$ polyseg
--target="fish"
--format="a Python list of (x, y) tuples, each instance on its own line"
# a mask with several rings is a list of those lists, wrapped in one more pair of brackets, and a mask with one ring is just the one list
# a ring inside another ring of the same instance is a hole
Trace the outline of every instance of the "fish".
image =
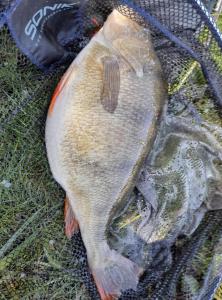
[(88, 264), (102, 300), (115, 299), (120, 296), (123, 291), (130, 289), (136, 290), (139, 278), (143, 272), (142, 268), (128, 258), (123, 256), (109, 246), (106, 234), (107, 229), (113, 218), (125, 207), (136, 182), (141, 167), (152, 148), (163, 113), (167, 98), (167, 88), (160, 62), (154, 50), (149, 29), (145, 28), (123, 15), (115, 9), (108, 17), (103, 26), (93, 37), (84, 49), (79, 53), (63, 76), (54, 93), (49, 108), (46, 123), (45, 136), (48, 161), (54, 178), (66, 192), (65, 209), (65, 233), (70, 238), (79, 228), (87, 253)]

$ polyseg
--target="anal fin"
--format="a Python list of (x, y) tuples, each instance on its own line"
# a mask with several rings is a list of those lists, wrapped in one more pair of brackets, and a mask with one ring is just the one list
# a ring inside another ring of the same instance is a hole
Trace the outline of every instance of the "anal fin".
[(72, 208), (69, 202), (69, 200), (66, 196), (64, 203), (64, 211), (65, 229), (65, 233), (68, 238), (71, 239), (71, 238), (75, 232), (77, 232), (79, 229), (79, 225)]

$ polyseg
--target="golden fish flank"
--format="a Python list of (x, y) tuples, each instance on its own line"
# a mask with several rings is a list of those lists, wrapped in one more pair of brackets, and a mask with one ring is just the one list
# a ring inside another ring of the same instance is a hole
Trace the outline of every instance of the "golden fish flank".
[(161, 68), (151, 42), (149, 32), (114, 10), (102, 28), (76, 58), (66, 73), (54, 96), (47, 119), (46, 130), (46, 143), (49, 162), (54, 178), (59, 182), (66, 192), (67, 196), (65, 222), (67, 236), (71, 236), (74, 228), (78, 222), (81, 233), (87, 252), (88, 261), (102, 299), (111, 299), (127, 289), (136, 289), (141, 269), (133, 262), (117, 253), (108, 246), (106, 236), (106, 230), (112, 217), (126, 201), (135, 184), (141, 165), (151, 149), (166, 98), (166, 88), (162, 76)]

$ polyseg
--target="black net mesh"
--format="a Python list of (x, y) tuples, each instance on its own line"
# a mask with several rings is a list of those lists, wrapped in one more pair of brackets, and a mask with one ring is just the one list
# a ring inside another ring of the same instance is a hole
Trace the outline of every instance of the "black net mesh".
[[(0, 194), (1, 207), (0, 212), (0, 299), (100, 299), (88, 268), (85, 250), (80, 234), (76, 234), (69, 242), (64, 235), (63, 222), (63, 205), (64, 193), (52, 178), (47, 161), (44, 140), (44, 127), (49, 101), (57, 82), (68, 66), (62, 66), (50, 73), (46, 74), (36, 68), (18, 49), (11, 38), (7, 27), (3, 27), (0, 32), (0, 92), (1, 97), (0, 118), (0, 133), (1, 137), (0, 148), (1, 165)], [(222, 127), (221, 115), (222, 95), (222, 39), (197, 1), (167, 0), (113, 1), (87, 0), (84, 6), (84, 31), (88, 30), (88, 16), (97, 14), (102, 23), (114, 7), (122, 13), (151, 29), (154, 46), (162, 65), (168, 84), (169, 101), (168, 112), (169, 116), (188, 115), (199, 122), (204, 121), (218, 128)], [(164, 266), (154, 260), (148, 267), (139, 284), (137, 291), (126, 291), (120, 299), (213, 299), (222, 299), (220, 288), (222, 265), (222, 226), (222, 210), (207, 211), (197, 229), (189, 236), (179, 235), (171, 247), (172, 257), (172, 265)], [(202, 1), (213, 15), (220, 28), (222, 28), (222, 18), (215, 9), (216, 1)], [(69, 46), (77, 54), (90, 40), (85, 34)], [(8, 5), (9, 1), (3, 1), (0, 5), (0, 12)]]

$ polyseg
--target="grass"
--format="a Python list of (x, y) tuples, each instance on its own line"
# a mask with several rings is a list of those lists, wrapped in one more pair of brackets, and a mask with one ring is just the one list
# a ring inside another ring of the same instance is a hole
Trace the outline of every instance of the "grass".
[[(8, 33), (4, 29), (0, 34), (0, 103), (0, 159), (1, 163), (0, 184), (0, 272), (0, 299), (87, 299), (87, 295), (83, 287), (77, 279), (62, 270), (68, 265), (73, 269), (75, 262), (70, 265), (73, 260), (70, 242), (64, 237), (63, 220), (63, 205), (64, 193), (52, 178), (47, 161), (44, 140), (44, 124), (50, 97), (60, 75), (42, 77), (42, 73), (24, 59), (9, 37)], [(196, 104), (202, 115), (210, 103), (207, 98)], [(193, 70), (188, 75), (183, 82), (185, 84)], [(216, 62), (220, 55), (215, 55)], [(222, 17), (220, 23), (222, 28)], [(216, 109), (213, 115), (217, 114)]]
[(73, 269), (76, 263), (70, 264), (73, 260), (70, 242), (64, 237), (63, 218), (63, 205), (64, 193), (52, 178), (47, 161), (44, 140), (44, 123), (50, 96), (60, 75), (52, 77), (48, 76), (42, 81), (42, 73), (26, 62), (9, 38), (7, 32), (0, 32), (0, 43), (5, 46), (0, 48), (1, 65), (0, 70), (0, 92), (1, 96), (0, 119), (1, 123), (0, 142), (0, 158), (1, 162), (0, 185), (0, 237), (0, 299), (87, 299), (84, 289), (77, 279), (63, 271), (63, 267), (68, 265)]

